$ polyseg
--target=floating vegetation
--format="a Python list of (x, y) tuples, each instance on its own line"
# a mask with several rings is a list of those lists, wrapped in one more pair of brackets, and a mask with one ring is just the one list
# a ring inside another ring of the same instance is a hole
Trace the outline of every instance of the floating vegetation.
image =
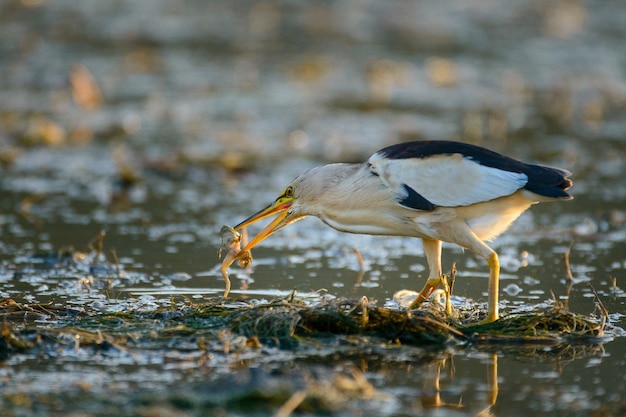
[[(226, 353), (243, 349), (276, 346), (282, 349), (295, 349), (304, 341), (334, 336), (343, 337), (356, 336), (378, 339), (382, 344), (422, 346), (468, 345), (486, 348), (501, 345), (571, 345), (600, 343), (605, 337), (606, 320), (572, 313), (557, 304), (545, 310), (506, 315), (496, 322), (485, 324), (465, 324), (468, 319), (475, 320), (476, 312), (469, 309), (457, 312), (457, 318), (451, 319), (439, 306), (427, 305), (418, 310), (405, 310), (375, 306), (364, 297), (359, 300), (338, 299), (306, 303), (292, 296), (269, 301), (229, 300), (217, 299), (200, 304), (185, 304), (175, 308), (161, 307), (152, 311), (102, 312), (90, 312), (53, 305), (21, 304), (9, 298), (0, 302), (0, 317), (3, 321), (0, 343), (0, 356), (5, 358), (12, 353), (37, 348), (45, 341), (67, 346), (67, 336), (72, 334), (74, 347), (123, 347), (130, 344), (134, 347), (150, 346), (195, 348)], [(181, 344), (179, 339), (193, 339)]]

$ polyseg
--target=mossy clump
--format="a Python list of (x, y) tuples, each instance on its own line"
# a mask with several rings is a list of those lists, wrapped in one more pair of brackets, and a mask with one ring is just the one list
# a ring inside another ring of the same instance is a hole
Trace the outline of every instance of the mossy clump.
[(321, 343), (329, 337), (359, 336), (378, 339), (385, 343), (421, 346), (470, 345), (487, 348), (504, 344), (519, 345), (579, 345), (600, 343), (603, 339), (606, 326), (606, 319), (574, 314), (556, 302), (552, 307), (523, 313), (503, 314), (501, 319), (491, 323), (475, 322), (484, 314), (474, 308), (459, 309), (450, 317), (437, 303), (427, 304), (416, 310), (410, 310), (378, 306), (363, 298), (358, 300), (336, 299), (306, 303), (291, 296), (270, 301), (228, 300), (218, 298), (199, 304), (183, 304), (176, 308), (164, 307), (151, 311), (129, 311), (122, 314), (116, 313), (80, 311), (52, 305), (21, 304), (9, 299), (0, 300), (0, 359), (8, 357), (13, 353), (37, 348), (50, 349), (56, 344), (67, 347), (98, 349), (121, 348), (130, 344), (135, 348), (160, 346), (164, 349), (179, 346), (229, 352), (235, 346), (258, 348), (264, 346), (275, 346), (292, 350), (298, 349), (304, 340)]

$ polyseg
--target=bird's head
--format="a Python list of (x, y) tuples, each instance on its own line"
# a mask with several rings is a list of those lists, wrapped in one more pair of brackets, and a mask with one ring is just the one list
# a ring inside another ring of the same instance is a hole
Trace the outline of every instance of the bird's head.
[(357, 165), (337, 164), (331, 164), (314, 168), (301, 175), (291, 182), (273, 202), (233, 228), (238, 231), (258, 221), (276, 214), (278, 216), (245, 246), (244, 250), (249, 250), (278, 230), (308, 215), (320, 216), (319, 210), (340, 200), (339, 196), (333, 192), (336, 186), (357, 169)]
[(234, 227), (238, 231), (256, 222), (271, 216), (276, 215), (278, 216), (270, 223), (255, 237), (248, 243), (244, 249), (248, 251), (262, 241), (278, 230), (306, 216), (306, 214), (302, 213), (298, 198), (299, 194), (298, 186), (298, 180), (296, 179), (284, 189), (280, 195), (270, 204)]

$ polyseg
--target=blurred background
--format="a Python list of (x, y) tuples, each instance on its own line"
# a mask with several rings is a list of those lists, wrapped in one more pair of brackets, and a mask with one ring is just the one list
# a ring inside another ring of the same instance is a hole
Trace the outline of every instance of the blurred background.
[[(102, 229), (123, 263), (140, 270), (216, 274), (214, 253), (221, 224), (235, 224), (273, 199), (288, 181), (310, 167), (321, 163), (362, 161), (382, 146), (409, 140), (452, 139), (479, 144), (524, 160), (561, 166), (574, 172), (576, 202), (542, 206), (518, 221), (521, 232), (559, 224), (560, 230), (536, 230), (540, 236), (560, 236), (565, 246), (575, 234), (595, 241), (600, 231), (613, 243), (624, 239), (626, 120), (623, 110), (626, 104), (626, 12), (622, 1), (400, 1), (389, 4), (375, 1), (126, 1), (0, 0), (0, 206), (0, 258), (7, 260), (24, 253), (53, 251), (66, 246), (82, 248)], [(338, 236), (315, 223), (300, 228), (300, 249), (336, 241)], [(608, 264), (601, 261), (603, 278), (625, 268), (623, 257), (613, 256)], [(407, 254), (421, 250), (412, 242), (390, 241), (389, 247), (407, 246)], [(275, 237), (273, 244), (282, 249), (299, 245), (292, 233), (290, 245)], [(620, 252), (613, 246), (591, 249), (593, 259), (603, 250)], [(357, 245), (346, 237), (342, 244)]]

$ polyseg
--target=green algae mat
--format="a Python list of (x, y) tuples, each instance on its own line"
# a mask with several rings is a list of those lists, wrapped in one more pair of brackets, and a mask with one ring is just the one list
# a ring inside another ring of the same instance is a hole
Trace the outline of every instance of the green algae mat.
[(304, 343), (318, 343), (329, 336), (361, 336), (375, 339), (382, 343), (415, 345), (420, 346), (514, 344), (544, 344), (549, 345), (594, 343), (604, 338), (605, 322), (602, 317), (589, 317), (573, 313), (557, 303), (549, 309), (505, 315), (497, 322), (470, 324), (461, 316), (475, 316), (475, 310), (459, 310), (455, 319), (450, 318), (440, 309), (431, 306), (409, 311), (376, 306), (365, 300), (336, 299), (309, 303), (301, 302), (295, 296), (268, 301), (215, 299), (196, 304), (187, 304), (171, 308), (161, 307), (151, 311), (133, 310), (122, 312), (91, 312), (54, 305), (28, 304), (6, 299), (0, 302), (1, 333), (0, 346), (0, 358), (4, 359), (17, 352), (46, 349), (90, 347), (100, 349), (114, 349), (168, 347), (228, 352), (234, 349), (259, 349), (266, 345), (295, 350)]

